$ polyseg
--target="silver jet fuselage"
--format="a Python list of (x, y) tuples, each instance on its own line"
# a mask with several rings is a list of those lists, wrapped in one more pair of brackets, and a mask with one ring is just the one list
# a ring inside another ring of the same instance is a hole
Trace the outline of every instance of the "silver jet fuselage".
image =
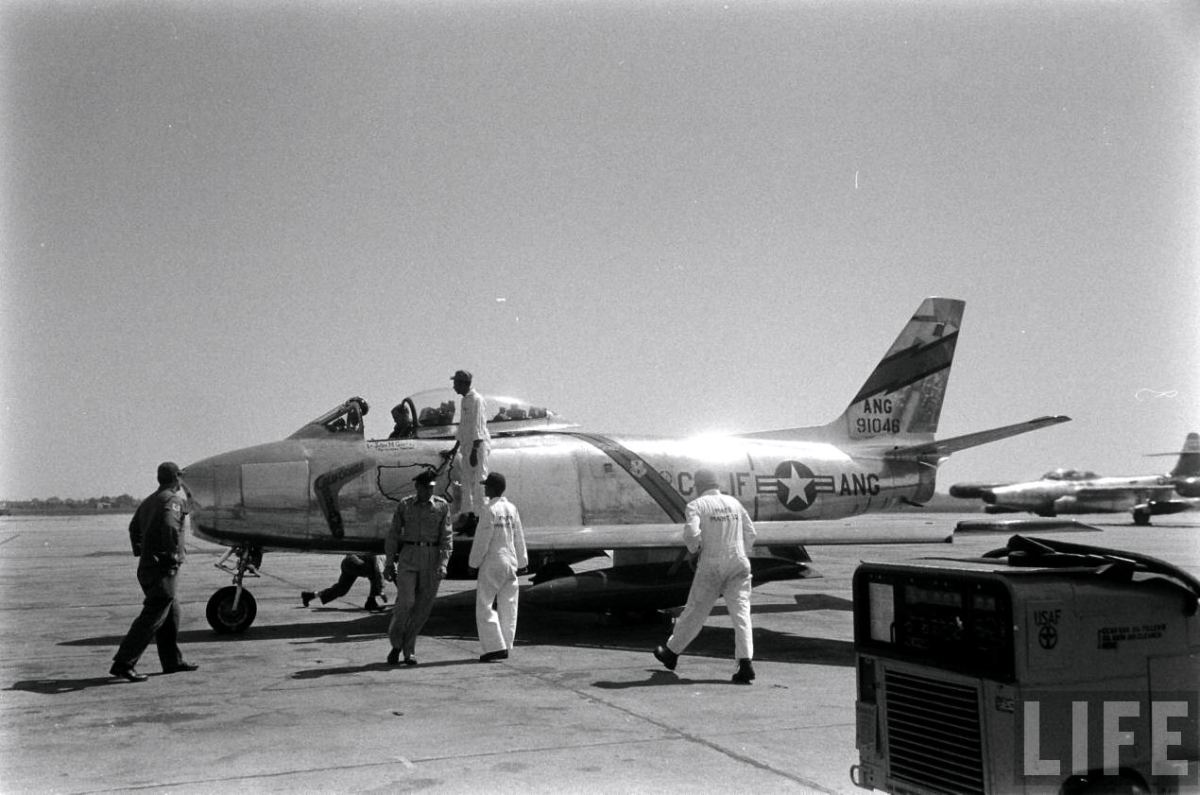
[[(829, 443), (785, 442), (727, 437), (680, 439), (621, 438), (569, 432), (551, 432), (493, 438), (490, 469), (506, 473), (509, 498), (519, 506), (525, 526), (557, 528), (681, 523), (684, 502), (694, 496), (693, 475), (704, 466), (717, 472), (723, 491), (739, 499), (756, 522), (835, 519), (893, 507), (932, 489), (934, 469), (910, 461), (858, 460)], [(328, 439), (288, 439), (209, 458), (187, 466), (187, 482), (194, 499), (193, 525), (200, 536), (225, 544), (252, 542), (264, 548), (381, 550), (396, 504), (413, 491), (410, 478), (421, 470), (438, 468), (449, 442), (437, 439), (355, 440), (335, 437)], [(336, 515), (323, 508), (320, 474), (342, 470), (349, 476), (333, 493)], [(454, 493), (442, 490), (453, 501)]]

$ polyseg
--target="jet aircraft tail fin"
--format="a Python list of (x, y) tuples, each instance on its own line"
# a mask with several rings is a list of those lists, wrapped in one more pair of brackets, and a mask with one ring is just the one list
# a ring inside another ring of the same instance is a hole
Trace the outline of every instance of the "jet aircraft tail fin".
[(1200, 433), (1192, 432), (1187, 434), (1181, 451), (1146, 454), (1150, 456), (1178, 456), (1178, 460), (1175, 466), (1169, 473), (1172, 477), (1178, 478), (1183, 477), (1187, 478), (1200, 476)]
[(886, 442), (895, 439), (932, 438), (937, 430), (965, 304), (962, 300), (930, 297), (925, 299), (842, 414), (828, 426), (831, 432), (855, 442), (878, 440)]
[(750, 434), (746, 436), (838, 442), (870, 443), (876, 441), (882, 446), (915, 444), (931, 440), (937, 429), (963, 314), (965, 302), (957, 299), (930, 297), (924, 300), (842, 414), (826, 426)]
[(1183, 477), (1192, 478), (1200, 475), (1200, 434), (1194, 432), (1187, 435), (1183, 449), (1180, 454), (1176, 465), (1170, 474), (1174, 477)]

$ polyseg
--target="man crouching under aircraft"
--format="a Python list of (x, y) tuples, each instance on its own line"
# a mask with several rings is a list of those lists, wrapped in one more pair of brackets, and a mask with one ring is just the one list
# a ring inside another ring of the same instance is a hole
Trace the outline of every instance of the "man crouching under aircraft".
[(717, 479), (711, 470), (699, 469), (695, 474), (695, 488), (699, 496), (687, 504), (685, 512), (684, 541), (690, 553), (699, 552), (699, 559), (685, 608), (675, 623), (673, 632), (665, 644), (655, 648), (654, 656), (670, 670), (674, 670), (679, 656), (698, 635), (719, 596), (724, 596), (735, 634), (735, 655), (738, 661), (738, 670), (732, 677), (733, 683), (748, 684), (756, 677), (752, 666), (753, 644), (750, 609), (751, 567), (748, 558), (757, 534), (746, 510), (738, 500), (719, 491)]
[(397, 508), (385, 544), (385, 559), (384, 578), (395, 583), (397, 590), (393, 613), (388, 632), (392, 648), (387, 657), (388, 664), (397, 664), (402, 652), (405, 665), (416, 665), (415, 640), (429, 617), (441, 580), (445, 577), (452, 550), (452, 536), (448, 502), (433, 494), (435, 474), (428, 469), (413, 478), (417, 494), (403, 499)]

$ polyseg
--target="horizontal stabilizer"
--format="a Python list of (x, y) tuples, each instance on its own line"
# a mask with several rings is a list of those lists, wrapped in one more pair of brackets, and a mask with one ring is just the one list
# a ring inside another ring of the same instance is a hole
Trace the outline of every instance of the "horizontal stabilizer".
[(1200, 454), (1200, 434), (1193, 432), (1188, 434), (1181, 450), (1175, 451), (1144, 454), (1148, 457), (1153, 457), (1176, 456), (1192, 454)]
[[(831, 545), (907, 543), (933, 543), (947, 541), (953, 534), (949, 528), (932, 527), (923, 523), (897, 522), (895, 526), (870, 527), (851, 520), (811, 520), (807, 521), (771, 521), (755, 522), (756, 546)], [(537, 551), (558, 550), (578, 550), (680, 548), (684, 546), (681, 523), (654, 523), (629, 525), (595, 525), (576, 528), (525, 528), (526, 548)]]
[(1100, 528), (1075, 520), (1059, 519), (1013, 519), (991, 520), (970, 519), (959, 521), (955, 529), (955, 533), (983, 534), (990, 533), (1036, 532), (1101, 532)]
[(894, 448), (887, 453), (888, 458), (945, 457), (962, 450), (1069, 421), (1072, 418), (1062, 415), (1039, 417), (1029, 421), (964, 435), (907, 446)]

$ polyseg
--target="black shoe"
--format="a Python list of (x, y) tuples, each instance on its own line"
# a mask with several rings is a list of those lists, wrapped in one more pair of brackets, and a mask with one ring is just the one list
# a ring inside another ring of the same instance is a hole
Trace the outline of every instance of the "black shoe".
[(315, 592), (307, 591), (302, 591), (301, 596), (302, 602), (304, 607), (308, 607), (311, 601), (315, 599), (317, 595)]
[(744, 658), (738, 660), (738, 671), (732, 676), (731, 681), (740, 684), (750, 684), (755, 678), (755, 673), (750, 660)]
[(399, 663), (400, 649), (393, 648), (389, 652), (387, 656), (387, 663), (391, 665), (395, 665)]
[(505, 649), (482, 654), (479, 658), (480, 662), (488, 663), (509, 658), (508, 651)]
[(415, 666), (419, 664), (415, 656), (410, 655), (404, 657), (404, 664), (408, 666)]
[(170, 667), (166, 667), (162, 670), (164, 674), (170, 674), (180, 672), (189, 672), (198, 670), (199, 666), (198, 665), (185, 662), (181, 662), (178, 664)]
[(664, 645), (659, 645), (654, 651), (654, 656), (669, 670), (674, 671), (676, 667), (679, 656)]
[(125, 667), (114, 663), (111, 667), (109, 672), (112, 676), (125, 679), (131, 682), (143, 682), (147, 680), (148, 676), (137, 672), (133, 667)]
[(379, 604), (375, 597), (369, 597), (363, 608), (369, 612), (382, 612), (385, 608)]

